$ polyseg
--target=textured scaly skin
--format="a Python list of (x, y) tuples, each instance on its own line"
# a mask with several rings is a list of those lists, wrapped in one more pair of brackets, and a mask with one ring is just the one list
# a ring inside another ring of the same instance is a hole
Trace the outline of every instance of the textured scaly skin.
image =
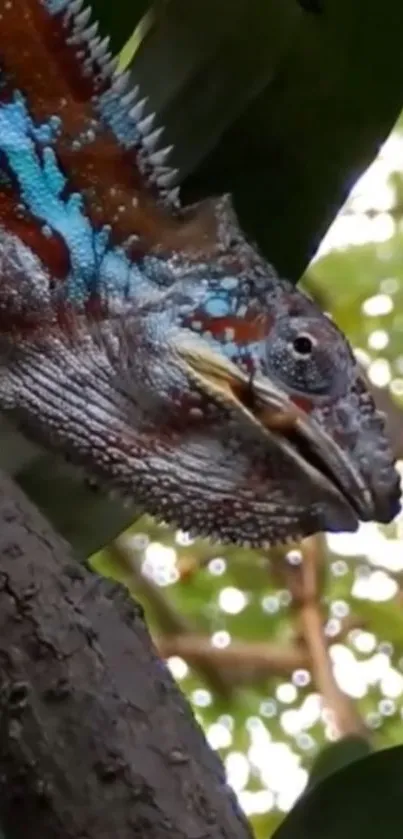
[(271, 544), (322, 530), (355, 530), (359, 519), (390, 521), (399, 509), (399, 481), (380, 415), (376, 411), (345, 338), (306, 296), (280, 277), (242, 235), (227, 195), (183, 210), (168, 162), (170, 149), (159, 148), (161, 133), (138, 90), (130, 90), (127, 75), (119, 73), (82, 0), (0, 0), (0, 406), (32, 439), (64, 454), (108, 490), (117, 492), (150, 513), (197, 534), (252, 545)]

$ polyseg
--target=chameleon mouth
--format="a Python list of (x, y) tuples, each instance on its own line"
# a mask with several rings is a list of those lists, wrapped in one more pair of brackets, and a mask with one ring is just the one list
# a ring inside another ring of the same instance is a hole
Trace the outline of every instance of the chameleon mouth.
[[(363, 477), (339, 445), (307, 414), (293, 403), (287, 394), (274, 382), (265, 377), (256, 376), (251, 383), (247, 374), (222, 355), (196, 343), (190, 342), (181, 346), (179, 351), (186, 364), (188, 374), (199, 388), (221, 407), (233, 416), (237, 415), (245, 428), (252, 429), (269, 444), (282, 452), (287, 460), (295, 465), (296, 474), (303, 474), (317, 490), (318, 498), (325, 505), (338, 510), (338, 529), (351, 530), (352, 524), (357, 525), (359, 520), (369, 521), (376, 516), (376, 503)], [(328, 524), (333, 525), (331, 515)]]
[[(263, 425), (273, 433), (281, 450), (289, 455), (301, 469), (323, 492), (324, 500), (336, 495), (346, 503), (357, 520), (368, 520), (374, 516), (374, 505), (372, 495), (361, 474), (337, 443), (308, 415), (294, 405), (286, 393), (275, 394), (275, 405), (268, 393), (269, 406), (266, 397), (263, 415)], [(277, 409), (272, 415), (273, 408)], [(271, 420), (273, 416), (274, 426)]]
[(373, 507), (371, 493), (363, 484), (356, 474), (352, 475), (356, 490), (351, 485), (351, 470), (348, 476), (349, 480), (343, 480), (343, 475), (334, 463), (334, 469), (322, 453), (319, 446), (314, 447), (308, 439), (293, 429), (292, 431), (283, 433), (289, 444), (294, 448), (307, 464), (321, 476), (321, 484), (328, 482), (343, 498), (351, 507), (358, 519), (364, 520), (372, 517), (372, 511)]

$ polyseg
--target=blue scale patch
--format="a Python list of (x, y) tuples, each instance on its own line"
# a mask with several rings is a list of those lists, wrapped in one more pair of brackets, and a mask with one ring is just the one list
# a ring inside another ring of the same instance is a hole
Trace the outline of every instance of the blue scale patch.
[[(231, 320), (243, 320), (250, 306), (250, 290), (241, 277), (220, 274), (216, 267), (212, 269), (206, 264), (201, 270), (198, 283), (198, 272), (194, 278), (193, 306), (189, 308), (183, 307), (180, 313), (179, 322), (204, 339), (213, 350), (223, 354), (233, 362), (244, 362), (248, 367), (261, 368), (264, 363), (266, 351), (266, 340), (252, 341), (248, 344), (238, 345), (235, 340), (235, 329), (231, 324)], [(219, 337), (215, 336), (215, 320), (224, 319), (224, 328), (220, 325)], [(228, 317), (228, 329), (225, 328), (225, 321)]]
[(213, 318), (226, 317), (231, 313), (231, 307), (230, 302), (226, 296), (213, 293), (209, 298), (207, 298), (203, 306), (205, 313)]
[(149, 276), (130, 260), (124, 247), (110, 247), (111, 228), (107, 227), (96, 231), (85, 213), (83, 198), (78, 192), (65, 196), (66, 178), (58, 163), (53, 144), (61, 128), (60, 120), (52, 117), (45, 123), (37, 126), (33, 122), (23, 96), (16, 91), (11, 102), (0, 105), (0, 155), (4, 155), (9, 169), (15, 177), (19, 190), (18, 199), (32, 215), (42, 222), (45, 235), (51, 236), (53, 231), (57, 232), (64, 241), (69, 253), (71, 269), (64, 290), (67, 300), (81, 306), (93, 292), (104, 298), (135, 299), (144, 295), (147, 289), (154, 287), (153, 276), (157, 274), (156, 266), (152, 265)]
[(42, 0), (42, 4), (51, 15), (55, 15), (67, 10), (71, 4), (71, 0)]
[(134, 120), (130, 118), (127, 107), (122, 104), (121, 98), (120, 94), (115, 92), (112, 86), (96, 98), (95, 107), (99, 112), (102, 119), (109, 127), (112, 131), (120, 144), (125, 148), (131, 148), (141, 140), (141, 136), (137, 128)]
[(212, 320), (222, 318), (232, 318), (244, 315), (244, 306), (243, 295), (236, 277), (231, 278), (227, 276), (219, 280), (215, 278), (208, 281), (205, 292), (197, 307), (194, 318), (196, 325), (196, 329), (200, 317), (204, 318), (208, 318)]

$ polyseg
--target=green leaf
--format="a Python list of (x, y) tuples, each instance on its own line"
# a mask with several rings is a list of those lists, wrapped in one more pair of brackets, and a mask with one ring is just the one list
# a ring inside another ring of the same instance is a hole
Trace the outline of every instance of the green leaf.
[(381, 751), (356, 761), (322, 781), (299, 800), (278, 830), (274, 835), (275, 839), (362, 839), (378, 839), (382, 835), (386, 839), (401, 839), (403, 832), (402, 788), (403, 766), (403, 745), (390, 749)]
[(312, 765), (307, 791), (311, 789), (330, 775), (340, 770), (356, 760), (366, 757), (372, 753), (372, 748), (368, 740), (357, 735), (353, 735), (342, 738), (335, 743), (327, 744), (321, 751)]
[(142, 17), (147, 11), (150, 4), (149, 0), (115, 0), (114, 3), (109, 0), (92, 0), (91, 4), (94, 12), (94, 19), (97, 19), (100, 24), (102, 33), (111, 36), (111, 46), (114, 53), (120, 50), (131, 35)]

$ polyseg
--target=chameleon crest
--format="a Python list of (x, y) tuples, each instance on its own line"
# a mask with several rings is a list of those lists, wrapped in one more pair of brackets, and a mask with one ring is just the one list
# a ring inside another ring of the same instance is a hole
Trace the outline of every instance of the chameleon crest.
[(283, 280), (243, 236), (227, 195), (181, 209), (174, 172), (169, 166), (170, 149), (161, 147), (161, 131), (137, 88), (131, 89), (128, 74), (120, 73), (83, 0), (0, 0), (0, 405), (29, 436), (80, 465), (102, 486), (155, 516), (199, 535), (256, 546), (272, 544), (323, 530), (354, 530), (360, 520), (390, 521), (399, 509), (399, 481), (383, 424), (344, 336), (310, 299)]

